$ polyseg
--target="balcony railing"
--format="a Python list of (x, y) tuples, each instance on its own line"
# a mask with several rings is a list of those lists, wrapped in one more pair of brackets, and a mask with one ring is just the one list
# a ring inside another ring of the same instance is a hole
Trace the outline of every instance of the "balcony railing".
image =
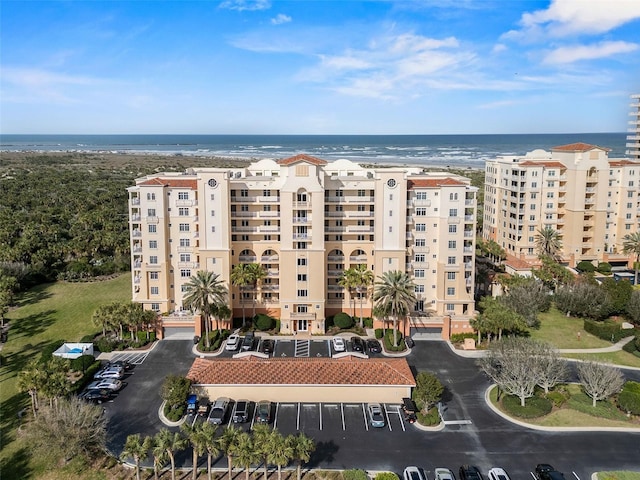
[(178, 199), (176, 202), (176, 206), (179, 207), (187, 207), (196, 206), (197, 204), (197, 200), (193, 199)]
[(257, 257), (256, 256), (246, 255), (240, 255), (239, 257), (239, 261), (244, 262), (252, 263), (256, 262)]
[(132, 205), (140, 205), (140, 198), (136, 197), (134, 197), (130, 199)]
[(159, 222), (159, 218), (156, 216), (147, 216), (145, 220), (146, 220), (146, 223), (151, 224), (158, 224)]
[(279, 257), (276, 255), (272, 255), (270, 256), (262, 256), (261, 258), (261, 262), (266, 263), (275, 263), (279, 262)]
[(345, 257), (343, 256), (329, 255), (328, 258), (329, 261), (342, 263), (343, 262), (345, 261)]
[(349, 258), (350, 262), (366, 262), (367, 260), (367, 256), (365, 255), (359, 255), (355, 256), (350, 256)]

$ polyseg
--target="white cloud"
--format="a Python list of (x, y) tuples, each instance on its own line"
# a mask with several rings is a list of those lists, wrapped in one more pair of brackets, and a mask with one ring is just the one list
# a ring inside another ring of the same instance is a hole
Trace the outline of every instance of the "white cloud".
[(277, 16), (271, 19), (271, 23), (275, 25), (278, 25), (291, 22), (292, 18), (289, 16), (285, 14), (278, 14)]
[(589, 60), (609, 57), (613, 55), (632, 52), (638, 50), (639, 46), (638, 44), (621, 41), (609, 41), (591, 45), (572, 45), (557, 48), (544, 57), (544, 63), (549, 64), (566, 64), (584, 60)]
[(553, 0), (551, 4), (547, 9), (524, 13), (520, 21), (521, 29), (508, 32), (504, 37), (525, 40), (534, 40), (549, 36), (554, 37), (561, 37), (573, 35), (594, 35), (607, 32), (629, 22), (640, 19), (640, 0), (590, 0), (586, 1), (570, 0)]
[(225, 0), (219, 4), (219, 8), (241, 11), (252, 11), (265, 10), (271, 8), (271, 2), (268, 0)]

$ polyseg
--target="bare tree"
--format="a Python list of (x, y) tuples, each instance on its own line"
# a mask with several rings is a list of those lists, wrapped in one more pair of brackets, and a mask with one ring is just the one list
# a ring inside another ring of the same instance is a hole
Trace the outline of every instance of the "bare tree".
[(624, 378), (620, 370), (614, 367), (594, 362), (586, 362), (577, 364), (578, 376), (586, 394), (592, 398), (592, 406), (595, 407), (597, 401), (605, 399), (621, 390), (624, 384)]
[(540, 350), (539, 354), (534, 359), (531, 365), (535, 372), (537, 379), (537, 385), (545, 390), (545, 394), (549, 393), (549, 390), (559, 383), (565, 382), (567, 375), (567, 362), (559, 356), (558, 351), (551, 345), (545, 342), (538, 342), (538, 346)]
[(526, 399), (532, 397), (538, 381), (535, 369), (532, 368), (532, 363), (540, 351), (539, 342), (524, 337), (508, 337), (491, 344), (488, 355), (479, 360), (479, 365), (486, 374), (505, 392), (520, 398), (521, 406), (525, 406)]

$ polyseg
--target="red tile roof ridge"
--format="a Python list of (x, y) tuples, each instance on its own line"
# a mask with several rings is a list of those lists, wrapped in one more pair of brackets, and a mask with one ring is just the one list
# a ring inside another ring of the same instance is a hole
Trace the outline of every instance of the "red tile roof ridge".
[(596, 149), (607, 151), (611, 151), (611, 149), (606, 148), (581, 142), (575, 143), (553, 147), (550, 150), (555, 151), (582, 152), (591, 150)]
[(462, 186), (466, 185), (465, 183), (450, 177), (444, 177), (446, 178), (416, 179), (412, 179), (408, 180), (407, 185), (407, 189), (418, 188), (433, 188), (443, 186)]
[(139, 183), (138, 185), (152, 186), (152, 185), (173, 187), (176, 188), (188, 188), (193, 190), (197, 190), (197, 180), (195, 179), (164, 178), (160, 177), (155, 177)]
[(549, 168), (567, 168), (565, 165), (558, 161), (540, 160), (539, 161), (533, 160), (527, 160), (520, 163), (516, 166), (522, 167), (523, 166), (543, 166)]
[(278, 160), (277, 163), (281, 165), (290, 165), (299, 162), (307, 162), (315, 165), (322, 166), (327, 164), (328, 162), (324, 160), (318, 158), (307, 154), (299, 154), (294, 156)]

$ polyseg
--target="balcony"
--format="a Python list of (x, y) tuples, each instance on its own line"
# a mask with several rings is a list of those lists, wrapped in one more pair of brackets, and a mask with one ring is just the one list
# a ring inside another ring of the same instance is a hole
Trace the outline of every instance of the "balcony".
[(193, 247), (189, 246), (178, 246), (177, 248), (177, 252), (182, 253), (192, 253), (193, 251)]
[(463, 247), (463, 253), (468, 254), (472, 254), (473, 252), (473, 248), (471, 247)]
[(232, 211), (231, 214), (231, 218), (237, 217), (244, 218), (253, 218), (258, 217), (258, 212), (240, 211), (241, 212), (236, 211)]
[(347, 228), (347, 233), (372, 233), (374, 232), (374, 228), (370, 226), (350, 226), (348, 227)]
[(263, 203), (279, 203), (280, 201), (280, 197), (278, 196), (260, 196), (256, 198), (258, 198), (258, 202)]
[(327, 288), (328, 291), (336, 292), (337, 291), (343, 291), (344, 289), (345, 288), (339, 285), (328, 285)]
[(328, 277), (340, 277), (343, 275), (344, 271), (345, 270), (329, 269), (327, 272)]
[(159, 222), (159, 218), (156, 216), (147, 216), (145, 219), (147, 224), (158, 224)]
[(142, 247), (140, 246), (134, 246), (132, 249), (132, 253), (141, 253), (142, 251)]
[(465, 230), (464, 233), (464, 237), (467, 238), (473, 238), (474, 236), (474, 231), (472, 230)]
[(307, 232), (309, 233), (293, 233), (292, 235), (292, 239), (297, 240), (307, 240), (311, 238), (311, 232)]
[(133, 283), (135, 284), (139, 284), (141, 281), (141, 277), (137, 276), (135, 278), (134, 276)]
[(473, 268), (473, 263), (469, 262), (468, 262), (464, 264), (464, 269), (467, 270), (472, 270)]
[(234, 233), (240, 233), (244, 232), (253, 233), (258, 232), (258, 227), (244, 226), (232, 226), (231, 228), (231, 232)]
[(130, 217), (130, 218), (132, 222), (139, 222), (141, 219), (141, 215), (139, 214), (135, 214)]
[(279, 291), (279, 284), (263, 284), (261, 287), (261, 291), (273, 292), (274, 291)]
[(238, 257), (240, 262), (253, 263), (255, 263), (257, 258), (256, 256), (248, 255), (241, 255)]
[(310, 224), (311, 222), (311, 217), (294, 217), (293, 219), (293, 223), (296, 224)]
[(270, 256), (262, 256), (261, 258), (261, 262), (264, 263), (274, 263), (279, 262), (279, 257), (276, 255), (272, 255)]
[(198, 269), (200, 268), (200, 264), (197, 262), (178, 262), (178, 268), (185, 268), (194, 269)]
[(308, 209), (312, 208), (311, 207), (311, 202), (309, 201), (293, 201), (292, 204), (293, 208)]
[(367, 261), (367, 256), (365, 255), (358, 255), (356, 256), (350, 256), (349, 258), (350, 262), (355, 263), (353, 262), (360, 263), (366, 263)]
[(258, 217), (261, 218), (277, 218), (281, 215), (279, 211), (261, 211), (259, 212), (258, 213)]
[(176, 206), (179, 207), (188, 207), (197, 206), (197, 200), (193, 199), (178, 199), (176, 202)]
[(279, 269), (267, 269), (266, 272), (267, 276), (270, 277), (275, 277), (279, 276)]
[(335, 226), (331, 227), (325, 227), (325, 232), (334, 233), (342, 233), (346, 232), (346, 227), (342, 226)]
[(312, 320), (316, 319), (316, 315), (315, 313), (301, 312), (293, 312), (289, 315), (291, 319), (303, 319)]
[(343, 256), (329, 255), (328, 258), (329, 261), (334, 262), (341, 263), (345, 261), (345, 257)]
[(336, 196), (325, 197), (325, 202), (328, 203), (371, 203), (376, 199), (372, 196), (342, 196), (334, 197)]
[(142, 267), (142, 263), (140, 262), (134, 262), (133, 264), (133, 268), (136, 269), (141, 269)]
[(140, 205), (140, 198), (138, 197), (134, 197), (130, 199), (131, 206), (132, 205)]
[(447, 223), (450, 224), (459, 224), (461, 220), (460, 219), (459, 217), (455, 217), (449, 216), (451, 217), (447, 217)]
[[(473, 222), (474, 220), (474, 216), (472, 215), (466, 215), (464, 216), (465, 222)], [(521, 213), (524, 213), (524, 209), (522, 209), (518, 211)]]
[(142, 232), (139, 230), (134, 230), (132, 233), (132, 237), (137, 238), (141, 237), (142, 236)]
[(241, 197), (236, 196), (232, 196), (231, 199), (231, 203), (256, 203), (259, 197), (255, 196), (239, 196)]
[(261, 233), (279, 233), (280, 231), (280, 227), (276, 225), (274, 226), (264, 225), (266, 226), (260, 226), (258, 231)]

